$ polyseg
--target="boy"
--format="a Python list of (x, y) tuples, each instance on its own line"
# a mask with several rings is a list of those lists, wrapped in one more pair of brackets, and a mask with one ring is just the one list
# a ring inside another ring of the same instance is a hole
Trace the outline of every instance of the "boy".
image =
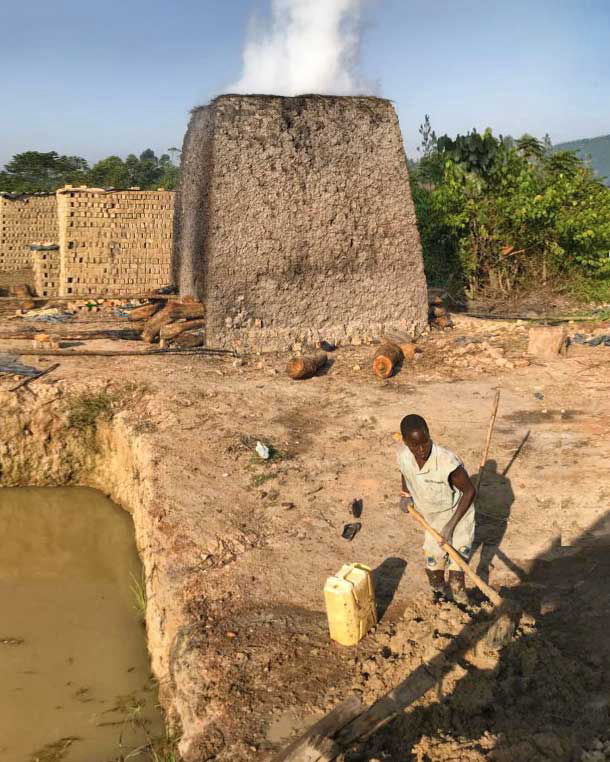
[[(468, 561), (472, 551), (475, 524), (473, 503), (476, 491), (461, 461), (453, 452), (432, 442), (426, 421), (418, 415), (407, 415), (402, 419), (400, 427), (404, 446), (399, 449), (398, 460), (401, 476), (401, 490), (400, 506), (403, 511), (407, 511), (407, 505), (411, 501), (432, 527), (438, 531)], [(435, 597), (443, 594), (446, 562), (449, 570), (448, 580), (453, 599), (460, 603), (467, 603), (464, 573), (442, 550), (436, 541), (426, 532), (423, 548), (426, 558), (426, 572)]]

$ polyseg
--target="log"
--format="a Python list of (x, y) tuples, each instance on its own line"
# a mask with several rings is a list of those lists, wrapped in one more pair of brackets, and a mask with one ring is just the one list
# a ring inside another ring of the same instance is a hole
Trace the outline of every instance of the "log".
[[(53, 333), (48, 335), (51, 340), (66, 341), (85, 341), (97, 339), (120, 340), (138, 340), (140, 337), (140, 332), (135, 329), (107, 329), (74, 334)], [(15, 340), (31, 340), (42, 334), (34, 328), (27, 332), (0, 332), (0, 339)]]
[(226, 356), (224, 355), (237, 356), (233, 350), (229, 350), (204, 347), (197, 348), (184, 348), (154, 349), (142, 351), (122, 350), (97, 350), (93, 351), (73, 350), (34, 350), (18, 349), (19, 356), (48, 356), (81, 357), (122, 356), (133, 356), (146, 357), (156, 355), (185, 354), (203, 354)]
[(330, 739), (334, 735), (350, 722), (360, 715), (363, 709), (360, 699), (353, 695), (335, 707), (326, 716), (316, 723), (278, 755), (274, 758), (273, 762), (309, 762), (333, 759), (340, 751)]
[(183, 332), (174, 339), (174, 346), (182, 348), (190, 348), (199, 347), (204, 344), (204, 338), (203, 334), (191, 332)]
[(294, 358), (288, 363), (286, 370), (287, 374), (294, 380), (309, 378), (317, 373), (317, 371), (325, 365), (327, 361), (327, 354), (324, 352), (320, 352), (313, 355)]
[(142, 340), (148, 343), (152, 343), (160, 333), (161, 327), (169, 323), (182, 318), (189, 319), (202, 318), (204, 315), (204, 305), (194, 302), (175, 302), (168, 302), (166, 306), (150, 318), (142, 332)]
[(167, 324), (161, 327), (159, 335), (161, 340), (171, 340), (178, 336), (183, 332), (190, 331), (205, 327), (205, 319), (198, 319), (196, 320), (192, 320)]
[(438, 327), (443, 329), (448, 327), (452, 327), (453, 324), (449, 316), (445, 315), (446, 316), (441, 316), (434, 319), (433, 324)]
[(379, 347), (375, 353), (373, 363), (373, 371), (375, 375), (381, 378), (389, 378), (392, 374), (396, 365), (403, 359), (403, 354), (401, 348), (397, 344), (385, 343)]
[(149, 319), (160, 310), (164, 305), (160, 302), (157, 302), (149, 304), (134, 309), (129, 312), (128, 319), (131, 322)]
[(411, 362), (414, 358), (416, 353), (416, 345), (410, 342), (408, 343), (402, 343), (399, 345), (405, 359)]

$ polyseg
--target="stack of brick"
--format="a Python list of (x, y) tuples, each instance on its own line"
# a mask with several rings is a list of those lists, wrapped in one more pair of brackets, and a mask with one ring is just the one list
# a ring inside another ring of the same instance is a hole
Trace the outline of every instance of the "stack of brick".
[(50, 297), (59, 295), (60, 269), (60, 258), (59, 245), (46, 242), (38, 244), (33, 244), (30, 246), (34, 280), (34, 288), (37, 295)]
[(143, 191), (136, 189), (121, 191), (107, 191), (89, 188), (72, 188), (68, 186), (58, 192), (59, 237), (60, 243), (60, 296), (84, 296), (110, 294), (127, 296), (158, 288), (170, 282), (170, 271), (173, 225), (173, 193), (169, 191)]
[(0, 272), (11, 272), (31, 268), (30, 245), (33, 241), (47, 240), (56, 243), (58, 238), (57, 203), (55, 194), (42, 194), (17, 196), (3, 192), (0, 196)]

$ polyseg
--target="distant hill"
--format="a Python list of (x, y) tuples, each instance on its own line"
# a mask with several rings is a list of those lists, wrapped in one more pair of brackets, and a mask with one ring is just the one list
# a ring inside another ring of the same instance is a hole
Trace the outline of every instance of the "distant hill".
[(604, 136), (567, 142), (559, 144), (553, 146), (553, 151), (563, 151), (561, 150), (575, 151), (581, 159), (586, 160), (590, 159), (591, 166), (595, 173), (600, 176), (605, 178), (604, 183), (610, 186), (610, 134)]

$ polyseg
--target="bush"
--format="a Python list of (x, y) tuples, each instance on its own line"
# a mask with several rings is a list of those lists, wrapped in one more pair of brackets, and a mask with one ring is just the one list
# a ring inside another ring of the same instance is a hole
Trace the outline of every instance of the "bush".
[(471, 297), (484, 289), (507, 294), (514, 289), (535, 285), (558, 285), (568, 280), (580, 284), (578, 291), (583, 292), (582, 283), (596, 284), (591, 292), (603, 294), (610, 290), (607, 285), (610, 280), (610, 189), (601, 184), (574, 154), (566, 152), (548, 154), (537, 140), (527, 135), (517, 142), (494, 138), (489, 130), (483, 135), (460, 136), (454, 141), (439, 137), (434, 152), (425, 157), (412, 175), (412, 185), (428, 280), (435, 285), (459, 285)]

